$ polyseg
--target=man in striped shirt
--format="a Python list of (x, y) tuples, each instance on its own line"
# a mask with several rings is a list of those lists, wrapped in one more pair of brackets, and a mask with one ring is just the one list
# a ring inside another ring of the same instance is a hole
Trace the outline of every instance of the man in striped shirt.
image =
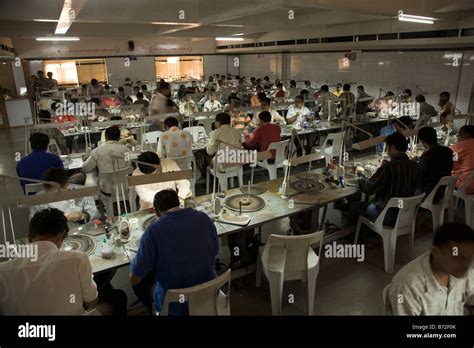
[[(386, 146), (390, 161), (384, 161), (379, 169), (370, 178), (362, 177), (359, 180), (359, 186), (362, 193), (376, 196), (371, 202), (361, 202), (354, 207), (360, 214), (365, 216), (374, 221), (392, 197), (409, 197), (414, 195), (416, 190), (419, 185), (421, 177), (421, 171), (418, 165), (415, 161), (411, 161), (406, 154), (408, 147), (407, 139), (401, 134), (397, 132), (385, 138)], [(384, 225), (394, 226), (398, 213), (398, 209), (394, 209), (390, 208), (384, 220)], [(362, 241), (369, 235), (361, 232)]]

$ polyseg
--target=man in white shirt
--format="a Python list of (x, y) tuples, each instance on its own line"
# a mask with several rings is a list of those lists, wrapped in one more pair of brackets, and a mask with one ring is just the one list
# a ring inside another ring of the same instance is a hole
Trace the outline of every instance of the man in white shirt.
[(154, 122), (154, 126), (158, 129), (163, 130), (163, 121), (167, 116), (162, 114), (177, 112), (179, 111), (173, 106), (173, 104), (170, 99), (171, 95), (171, 89), (170, 85), (166, 82), (162, 82), (157, 87), (158, 91), (154, 95), (148, 107), (148, 112), (149, 116), (159, 115), (163, 115), (162, 119), (160, 119)]
[[(32, 206), (30, 209), (30, 218), (33, 217), (36, 212), (48, 208), (55, 208), (61, 210), (66, 217), (70, 228), (76, 227), (80, 224), (86, 223), (97, 218), (98, 216), (98, 210), (93, 197), (84, 197), (75, 199)], [(72, 190), (80, 188), (84, 186), (67, 183), (69, 179), (67, 171), (62, 168), (50, 168), (43, 174), (43, 181), (58, 183), (59, 188), (54, 186), (45, 184), (45, 189), (37, 193), (38, 196), (43, 193), (47, 193)]]
[[(88, 159), (84, 162), (83, 171), (86, 173), (92, 172), (97, 168), (99, 172), (110, 172), (125, 169), (131, 165), (126, 160), (126, 155), (129, 151), (125, 146), (118, 143), (121, 134), (120, 129), (116, 126), (111, 126), (106, 129), (105, 133), (106, 139), (106, 143), (92, 151)], [(101, 190), (106, 193), (112, 193), (110, 182), (105, 181), (100, 183)]]
[(217, 95), (214, 93), (212, 93), (210, 99), (205, 102), (204, 105), (203, 110), (206, 112), (213, 112), (220, 111), (222, 108), (222, 106), (220, 102), (217, 98)]
[(266, 97), (261, 99), (261, 105), (262, 111), (266, 111), (270, 112), (272, 118), (271, 119), (271, 123), (276, 123), (282, 125), (286, 124), (285, 118), (279, 114), (277, 110), (271, 109), (271, 100)]
[[(140, 209), (148, 209), (153, 208), (154, 197), (157, 192), (170, 189), (177, 191), (181, 202), (192, 196), (192, 192), (190, 188), (190, 184), (189, 180), (185, 179), (181, 180), (142, 185), (136, 186), (135, 188), (140, 200)], [(173, 160), (169, 159), (160, 159), (156, 153), (149, 151), (141, 153), (138, 159), (138, 165), (132, 174), (133, 176), (162, 173), (167, 172), (179, 171), (181, 170)], [(144, 164), (146, 163), (151, 165)]]
[[(214, 156), (219, 149), (225, 149), (226, 147), (241, 148), (242, 144), (240, 131), (230, 126), (231, 120), (231, 116), (227, 113), (220, 113), (216, 115), (215, 126), (216, 124), (216, 129), (212, 131), (209, 135), (209, 141), (206, 148), (207, 154), (210, 156)], [(220, 141), (227, 143), (227, 144), (220, 143)]]
[(330, 115), (330, 118), (334, 118), (336, 115), (336, 105), (335, 103), (338, 99), (335, 95), (329, 92), (329, 88), (328, 85), (324, 85), (322, 86), (321, 87), (321, 92), (317, 100), (321, 105), (321, 107), (320, 118), (327, 121)]
[(98, 293), (96, 284), (93, 279), (92, 268), (87, 254), (79, 251), (67, 251), (59, 250), (69, 231), (67, 220), (63, 213), (57, 209), (51, 208), (39, 212), (31, 219), (28, 236), (32, 250), (37, 250), (37, 257), (20, 257), (0, 263), (0, 314), (5, 315), (81, 315), (85, 313), (83, 306), (90, 307), (96, 306), (98, 302)]
[(184, 116), (189, 117), (193, 115), (194, 115), (194, 113), (198, 112), (198, 109), (196, 103), (192, 98), (192, 93), (186, 92), (186, 94), (184, 100), (179, 103), (179, 113)]
[[(445, 224), (439, 228), (435, 235), (432, 250), (423, 254), (402, 268), (394, 277), (390, 286), (385, 310), (395, 315), (462, 315), (469, 311), (473, 314), (474, 298), (474, 266), (473, 262), (474, 250), (474, 232), (468, 225), (453, 222)], [(465, 308), (466, 304), (472, 308)]]
[(295, 104), (290, 106), (287, 113), (286, 120), (288, 124), (293, 124), (299, 125), (302, 120), (307, 116), (310, 116), (310, 110), (305, 106), (304, 105), (304, 101), (302, 96), (296, 96), (295, 99)]
[(169, 117), (165, 119), (164, 123), (166, 131), (159, 137), (157, 152), (159, 158), (175, 158), (180, 157), (187, 156), (192, 154), (192, 141), (191, 134), (187, 131), (180, 130), (178, 127), (179, 123), (177, 119), (173, 117)]

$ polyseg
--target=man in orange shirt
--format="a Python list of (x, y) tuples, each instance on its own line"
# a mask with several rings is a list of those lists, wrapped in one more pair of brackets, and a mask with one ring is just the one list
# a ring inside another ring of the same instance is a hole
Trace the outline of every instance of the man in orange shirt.
[[(454, 159), (452, 175), (458, 177), (456, 184), (456, 188), (460, 188), (466, 179), (474, 169), (474, 125), (466, 125), (461, 128), (458, 137), (458, 142), (450, 147), (454, 153)], [(470, 182), (470, 183), (467, 189), (467, 194), (474, 194), (474, 180)]]
[(257, 107), (261, 106), (261, 102), (259, 96), (259, 94), (263, 92), (263, 87), (259, 85), (256, 86), (256, 91), (255, 95), (254, 95), (250, 98), (250, 102), (251, 106), (253, 106)]

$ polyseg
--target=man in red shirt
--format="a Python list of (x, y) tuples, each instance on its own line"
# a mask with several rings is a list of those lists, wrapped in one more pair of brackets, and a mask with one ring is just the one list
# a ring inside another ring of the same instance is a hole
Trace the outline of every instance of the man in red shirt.
[[(277, 142), (281, 142), (281, 129), (279, 125), (274, 124), (270, 123), (271, 121), (271, 116), (270, 112), (266, 111), (262, 111), (258, 116), (260, 123), (260, 125), (251, 136), (247, 136), (244, 144), (245, 149), (257, 149), (257, 151), (266, 151), (271, 143)], [(272, 150), (272, 159), (274, 159), (276, 151)]]
[[(456, 184), (456, 188), (460, 188), (466, 179), (474, 169), (474, 125), (468, 125), (461, 127), (458, 137), (458, 142), (450, 147), (454, 153), (454, 157), (452, 175), (458, 177)], [(467, 189), (467, 194), (474, 194), (474, 181), (471, 181)]]

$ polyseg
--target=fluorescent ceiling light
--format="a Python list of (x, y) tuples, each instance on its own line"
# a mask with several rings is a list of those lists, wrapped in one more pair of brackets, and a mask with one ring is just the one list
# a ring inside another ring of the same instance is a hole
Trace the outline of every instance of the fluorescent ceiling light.
[(55, 23), (59, 22), (59, 20), (51, 19), (33, 19), (34, 22), (50, 22)]
[(55, 32), (55, 34), (59, 34), (64, 35), (68, 30), (72, 24), (76, 19), (79, 13), (87, 1), (88, 0), (64, 0), (64, 4), (60, 16)]
[(228, 24), (216, 24), (213, 26), (222, 27), (235, 27), (239, 28), (244, 27), (244, 25)]
[(242, 36), (245, 34), (243, 33), (239, 33), (235, 34), (232, 34), (232, 36)]
[(243, 38), (235, 37), (216, 37), (215, 40), (218, 41), (241, 41), (245, 40)]
[(37, 36), (36, 41), (78, 41), (81, 39), (78, 37), (38, 37)]
[(157, 25), (181, 25), (196, 26), (201, 24), (199, 23), (195, 23), (177, 22), (152, 22), (152, 24)]
[(398, 10), (398, 20), (401, 21), (412, 22), (416, 23), (429, 24), (433, 24), (436, 19), (432, 17), (419, 16), (413, 15), (407, 15), (403, 13), (404, 12), (400, 10), (399, 12)]

